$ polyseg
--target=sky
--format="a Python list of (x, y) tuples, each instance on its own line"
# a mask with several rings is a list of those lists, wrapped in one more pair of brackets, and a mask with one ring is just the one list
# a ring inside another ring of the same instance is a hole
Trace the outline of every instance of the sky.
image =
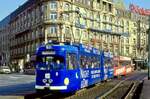
[(0, 21), (7, 16), (21, 5), (26, 1), (28, 0), (0, 0)]
[[(1, 20), (12, 12), (26, 1), (28, 0), (0, 0), (0, 20)], [(126, 7), (128, 8), (128, 6), (131, 2), (132, 3), (144, 8), (150, 9), (150, 0), (124, 0), (125, 2)]]
[(124, 0), (126, 7), (128, 7), (131, 3), (137, 5), (142, 8), (149, 9), (150, 9), (150, 0)]

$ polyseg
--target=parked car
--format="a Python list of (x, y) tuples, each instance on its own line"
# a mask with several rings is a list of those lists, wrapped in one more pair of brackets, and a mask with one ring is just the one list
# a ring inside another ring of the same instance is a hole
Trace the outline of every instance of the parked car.
[(11, 73), (11, 71), (9, 67), (7, 66), (0, 66), (0, 73), (7, 73), (7, 74)]

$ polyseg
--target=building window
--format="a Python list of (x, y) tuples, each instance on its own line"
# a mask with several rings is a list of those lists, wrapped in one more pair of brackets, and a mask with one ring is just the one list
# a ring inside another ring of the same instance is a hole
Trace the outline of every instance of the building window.
[(112, 12), (112, 6), (113, 5), (109, 4), (109, 12)]
[(76, 29), (76, 36), (79, 37), (80, 37), (80, 30), (78, 29)]
[(129, 47), (126, 47), (126, 55), (129, 55)]
[(39, 43), (36, 43), (36, 48), (40, 47), (39, 46)]
[(57, 13), (56, 12), (52, 12), (51, 14), (50, 12), (50, 19), (52, 20), (56, 20), (57, 18)]
[(107, 11), (107, 9), (106, 2), (103, 2), (103, 10), (106, 11)]
[(77, 8), (76, 6), (75, 11), (80, 12), (80, 10), (78, 6)]
[(107, 18), (105, 14), (103, 17), (104, 22), (105, 21), (107, 21)]
[(63, 17), (64, 15), (64, 20), (69, 20), (70, 16), (69, 18), (69, 14), (64, 14)]
[(57, 2), (53, 2), (55, 1), (51, 2), (50, 3), (50, 10), (56, 10), (57, 8)]
[(35, 36), (33, 31), (31, 34), (32, 35), (32, 39), (34, 39)]
[(34, 44), (32, 44), (31, 48), (32, 50), (30, 51), (34, 51)]
[(100, 20), (100, 16), (101, 15), (97, 14), (97, 21), (100, 22), (101, 18)]
[(38, 34), (39, 32), (37, 29), (35, 33), (36, 33), (35, 36), (36, 34), (36, 38), (40, 35)]
[(43, 17), (44, 11), (44, 5), (42, 5), (40, 11), (41, 9), (41, 14)]
[(67, 2), (65, 5), (65, 10), (69, 11), (70, 7), (70, 6)]
[(27, 46), (25, 46), (25, 53), (27, 53)]
[(110, 24), (112, 21), (112, 17), (110, 15), (109, 20)]
[(105, 24), (103, 24), (104, 28), (102, 29), (106, 30), (107, 29), (107, 25)]
[(126, 42), (129, 43), (129, 39), (127, 37)]
[(50, 26), (49, 31), (48, 33), (53, 34), (57, 33), (57, 26)]
[(70, 30), (69, 27), (66, 27), (65, 30), (65, 34), (70, 34)]
[(136, 43), (136, 39), (134, 37), (133, 42), (135, 45)]

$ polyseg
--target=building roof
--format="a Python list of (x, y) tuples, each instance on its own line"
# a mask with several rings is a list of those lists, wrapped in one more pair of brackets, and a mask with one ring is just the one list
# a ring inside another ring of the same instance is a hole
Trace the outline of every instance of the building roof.
[(9, 15), (6, 17), (1, 21), (0, 22), (0, 28), (2, 28), (7, 25), (9, 24), (10, 20), (10, 15)]
[(19, 14), (26, 9), (32, 5), (37, 1), (35, 0), (29, 0), (26, 2), (18, 8), (13, 12), (11, 14), (11, 18), (12, 20)]

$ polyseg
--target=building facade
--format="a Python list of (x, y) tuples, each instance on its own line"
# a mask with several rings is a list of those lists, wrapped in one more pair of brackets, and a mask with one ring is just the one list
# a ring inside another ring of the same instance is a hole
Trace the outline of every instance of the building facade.
[[(146, 48), (147, 50), (148, 40), (147, 42), (148, 38), (148, 34), (146, 32), (149, 27), (148, 22), (148, 16), (142, 15), (140, 15), (136, 13), (134, 13), (128, 10), (121, 8), (117, 6), (116, 7), (117, 15), (115, 16), (118, 16), (120, 21), (122, 22), (123, 29), (124, 31), (121, 37), (121, 51), (120, 55), (124, 56), (128, 56), (132, 58), (132, 59), (137, 62), (134, 62), (135, 65), (139, 65), (137, 64), (140, 63), (144, 64), (143, 63), (147, 60), (148, 55), (147, 52)], [(141, 64), (139, 64), (140, 66)]]
[[(1, 52), (5, 50), (2, 48), (8, 46), (8, 55), (9, 63), (17, 65), (20, 69), (27, 68), (33, 68), (24, 65), (29, 62), (30, 58), (35, 52), (36, 48), (42, 43), (46, 43), (50, 40), (59, 42), (63, 43), (64, 42), (69, 42), (82, 43), (86, 45), (91, 45), (101, 50), (110, 51), (115, 55), (120, 55), (130, 56), (130, 37), (129, 37), (131, 29), (130, 30), (130, 25), (132, 22), (130, 18), (125, 18), (119, 15), (114, 3), (113, 0), (29, 0), (9, 15), (9, 19), (5, 18), (8, 22), (7, 23), (7, 27), (4, 27), (3, 33), (0, 29), (0, 37), (3, 43), (4, 35), (10, 35), (4, 37), (9, 39), (5, 39), (9, 44), (5, 44), (1, 43), (3, 47), (0, 48)], [(2, 21), (2, 26), (5, 26)], [(127, 44), (123, 43), (127, 41)], [(129, 11), (124, 11), (127, 12)]]
[(10, 57), (10, 47), (9, 49), (10, 45), (10, 41), (9, 39), (10, 33), (9, 35), (10, 31), (9, 33), (10, 29), (9, 28), (10, 16), (8, 16), (0, 22), (0, 66), (3, 65), (9, 65)]

